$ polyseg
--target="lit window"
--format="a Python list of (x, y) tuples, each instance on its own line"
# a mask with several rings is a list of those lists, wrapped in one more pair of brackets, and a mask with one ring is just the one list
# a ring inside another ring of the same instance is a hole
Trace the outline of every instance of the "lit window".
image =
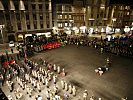
[(128, 6), (126, 6), (125, 9), (128, 9)]
[(69, 24), (70, 28), (72, 25), (70, 22)]
[(58, 23), (58, 27), (62, 27), (62, 23)]
[(62, 15), (60, 15), (60, 19), (62, 19)]
[(69, 23), (65, 23), (65, 26), (69, 25), (67, 24)]
[(62, 19), (62, 15), (58, 15), (58, 19)]
[(65, 19), (67, 19), (67, 15), (65, 15)]
[(73, 18), (71, 17), (73, 16), (69, 15), (69, 19)]

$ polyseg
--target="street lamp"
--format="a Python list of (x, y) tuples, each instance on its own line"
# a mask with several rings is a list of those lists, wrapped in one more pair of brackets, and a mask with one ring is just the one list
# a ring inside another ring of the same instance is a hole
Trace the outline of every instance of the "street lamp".
[(71, 30), (71, 35), (72, 33), (72, 31), (74, 20), (69, 20), (69, 21), (71, 25), (69, 25)]
[(112, 21), (112, 29), (114, 29), (113, 32), (115, 33), (114, 23), (116, 20), (116, 18), (113, 18)]
[(4, 25), (0, 25), (1, 34), (3, 43), (4, 45), (4, 41), (3, 32)]

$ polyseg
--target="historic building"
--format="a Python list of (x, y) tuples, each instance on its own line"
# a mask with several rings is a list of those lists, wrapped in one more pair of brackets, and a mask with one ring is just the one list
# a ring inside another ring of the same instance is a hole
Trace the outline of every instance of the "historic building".
[(117, 29), (121, 31), (119, 32), (123, 32), (125, 27), (127, 28), (127, 27), (131, 26), (132, 22), (130, 19), (131, 13), (131, 11), (130, 6), (123, 4), (112, 4), (111, 6), (110, 4), (110, 9), (109, 20), (109, 24), (108, 22), (109, 26), (111, 26), (112, 27), (114, 32), (118, 30)]
[(0, 3), (0, 25), (2, 26), (1, 30), (2, 37), (4, 38), (5, 42), (12, 41), (10, 40), (16, 41), (17, 39), (19, 40), (23, 40), (27, 37), (25, 36), (32, 36), (32, 34), (35, 34), (40, 35), (44, 33), (51, 32), (52, 30), (52, 11), (51, 0), (1, 0)]
[(81, 26), (85, 26), (85, 8), (83, 6), (83, 1), (81, 0), (73, 0), (73, 2), (69, 3), (59, 3), (53, 4), (53, 29), (54, 33), (58, 34), (59, 33), (64, 33), (64, 32), (68, 34), (78, 34), (82, 32), (82, 27), (80, 31), (80, 28)]
[(86, 14), (85, 18), (86, 32), (91, 33), (96, 32), (94, 33), (102, 32), (106, 32), (107, 22), (108, 24), (109, 6), (109, 0), (86, 0), (86, 12), (85, 16)]

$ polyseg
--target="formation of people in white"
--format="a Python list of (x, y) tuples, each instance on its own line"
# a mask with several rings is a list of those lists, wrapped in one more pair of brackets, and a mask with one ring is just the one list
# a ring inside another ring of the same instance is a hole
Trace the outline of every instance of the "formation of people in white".
[[(63, 67), (62, 70), (60, 66), (59, 66), (48, 64), (44, 61), (43, 60), (43, 65), (47, 67), (45, 67), (43, 68), (38, 66), (38, 64), (33, 62), (33, 61), (26, 59), (23, 65), (23, 67), (21, 67), (17, 64), (14, 64), (14, 66), (17, 66), (19, 70), (19, 73), (16, 74), (16, 80), (20, 88), (16, 89), (14, 89), (13, 82), (14, 81), (8, 80), (6, 82), (9, 88), (10, 92), (14, 91), (14, 92), (16, 99), (18, 99), (22, 98), (24, 94), (20, 91), (20, 89), (21, 87), (23, 91), (25, 90), (27, 94), (31, 97), (33, 96), (33, 92), (36, 91), (41, 92), (41, 88), (44, 86), (46, 86), (46, 96), (47, 100), (68, 100), (69, 98), (69, 93), (73, 95), (74, 98), (76, 95), (76, 87), (69, 84), (62, 78), (62, 79), (57, 86), (56, 82), (57, 83), (58, 77), (57, 73), (62, 75), (60, 76), (64, 77), (65, 76), (65, 72)], [(58, 95), (59, 89), (58, 85), (59, 87), (67, 92), (64, 93), (64, 99)], [(36, 95), (38, 96), (35, 96), (35, 100), (45, 100), (40, 95)], [(87, 94), (88, 96), (87, 90), (86, 90), (83, 95), (84, 100), (87, 100)], [(49, 88), (51, 83), (53, 83), (53, 89), (51, 89)], [(9, 95), (10, 100), (12, 100), (11, 96)]]

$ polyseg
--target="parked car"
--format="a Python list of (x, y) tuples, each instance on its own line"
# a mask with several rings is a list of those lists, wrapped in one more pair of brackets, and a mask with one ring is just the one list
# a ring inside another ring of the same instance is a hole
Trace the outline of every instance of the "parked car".
[(9, 47), (14, 47), (15, 45), (14, 41), (10, 41), (9, 43)]

